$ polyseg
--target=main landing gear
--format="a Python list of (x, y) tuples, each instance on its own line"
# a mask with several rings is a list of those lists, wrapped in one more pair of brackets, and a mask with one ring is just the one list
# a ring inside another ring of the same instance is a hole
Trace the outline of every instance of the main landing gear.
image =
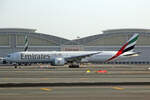
[(14, 68), (18, 68), (17, 65), (18, 64), (13, 64)]
[(72, 63), (74, 62), (70, 63), (69, 68), (79, 68), (81, 66), (77, 63)]

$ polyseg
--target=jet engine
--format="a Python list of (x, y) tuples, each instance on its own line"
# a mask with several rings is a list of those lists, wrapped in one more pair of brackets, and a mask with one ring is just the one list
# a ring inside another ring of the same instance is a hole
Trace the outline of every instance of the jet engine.
[(64, 58), (55, 58), (53, 62), (51, 64), (55, 66), (63, 66), (66, 62)]

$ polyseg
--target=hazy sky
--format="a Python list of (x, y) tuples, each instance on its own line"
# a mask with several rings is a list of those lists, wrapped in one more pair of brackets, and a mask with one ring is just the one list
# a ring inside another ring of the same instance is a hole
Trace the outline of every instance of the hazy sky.
[(78, 37), (76, 36), (84, 37), (97, 34), (101, 34), (103, 30), (121, 28), (150, 28), (150, 0), (0, 0), (0, 28), (33, 28), (38, 30), (38, 32), (45, 33), (65, 38), (70, 39), (75, 39)]

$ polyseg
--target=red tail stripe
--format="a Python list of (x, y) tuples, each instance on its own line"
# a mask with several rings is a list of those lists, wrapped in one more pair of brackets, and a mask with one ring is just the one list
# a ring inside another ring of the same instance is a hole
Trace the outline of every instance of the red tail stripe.
[(128, 44), (127, 42), (115, 55), (106, 61), (106, 62), (114, 59), (123, 53), (123, 51)]

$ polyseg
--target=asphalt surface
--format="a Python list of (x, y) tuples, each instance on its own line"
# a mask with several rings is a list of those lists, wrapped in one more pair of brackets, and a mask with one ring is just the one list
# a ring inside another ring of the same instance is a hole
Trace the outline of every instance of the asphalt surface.
[(36, 87), (18, 88), (0, 88), (0, 99), (3, 100), (149, 100), (150, 96), (150, 86), (96, 86), (92, 87), (88, 86), (89, 87)]
[[(81, 68), (70, 68), (62, 66), (56, 66), (56, 67), (45, 65), (38, 65), (34, 66), (20, 66), (20, 67), (16, 69), (12, 66), (0, 66), (0, 84), (3, 83), (62, 83), (87, 82), (130, 82), (150, 82), (150, 70), (148, 69), (150, 66), (150, 65), (87, 65), (81, 66)], [(101, 71), (105, 71), (106, 72), (101, 72)]]
[(37, 65), (33, 66), (20, 66), (20, 67), (16, 69), (12, 66), (0, 66), (0, 100), (27, 100), (25, 99), (32, 100), (50, 100), (48, 99), (57, 100), (78, 100), (76, 99), (83, 100), (98, 100), (102, 99), (111, 100), (128, 100), (126, 99), (133, 100), (149, 100), (150, 96), (150, 68), (149, 70), (150, 65), (85, 65), (80, 67), (82, 68), (69, 68), (66, 66), (55, 67), (46, 65)]

